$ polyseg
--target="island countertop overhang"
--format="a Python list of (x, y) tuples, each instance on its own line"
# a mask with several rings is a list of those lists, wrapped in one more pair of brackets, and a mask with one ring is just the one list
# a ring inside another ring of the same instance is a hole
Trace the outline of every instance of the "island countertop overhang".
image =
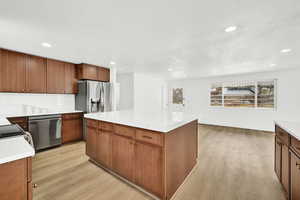
[(193, 121), (198, 120), (198, 118), (194, 115), (181, 112), (159, 111), (153, 111), (149, 112), (132, 110), (124, 110), (120, 111), (116, 111), (97, 113), (93, 113), (85, 114), (84, 117), (90, 119), (108, 122), (118, 124), (149, 130), (165, 133), (167, 133), (173, 130)]

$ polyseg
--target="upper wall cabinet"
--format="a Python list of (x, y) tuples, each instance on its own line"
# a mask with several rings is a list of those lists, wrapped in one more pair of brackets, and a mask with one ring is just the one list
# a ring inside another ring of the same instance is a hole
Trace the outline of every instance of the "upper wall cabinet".
[(93, 80), (97, 80), (97, 66), (86, 64), (79, 64), (78, 66), (77, 64), (78, 75), (78, 79), (84, 79)]
[(100, 67), (99, 69), (98, 67), (98, 73), (97, 77), (99, 81), (109, 82), (110, 80), (110, 70), (108, 68), (104, 68)]
[(27, 56), (26, 73), (26, 91), (30, 93), (46, 93), (46, 59), (44, 58), (39, 57), (35, 56)]
[(94, 80), (108, 82), (110, 81), (109, 76), (110, 78), (110, 70), (106, 68), (100, 67), (94, 65), (86, 64), (79, 64), (78, 66), (77, 64), (78, 75), (78, 79), (81, 79)]
[(26, 87), (25, 71), (26, 73), (26, 55), (21, 53), (13, 52), (5, 50), (0, 50), (0, 91), (5, 92), (25, 92)]
[(66, 63), (64, 64), (65, 68), (65, 93), (68, 94), (76, 94), (78, 91), (77, 85), (77, 81), (78, 81), (76, 77), (76, 64)]
[(60, 61), (49, 59), (47, 59), (47, 93), (65, 93), (65, 63)]

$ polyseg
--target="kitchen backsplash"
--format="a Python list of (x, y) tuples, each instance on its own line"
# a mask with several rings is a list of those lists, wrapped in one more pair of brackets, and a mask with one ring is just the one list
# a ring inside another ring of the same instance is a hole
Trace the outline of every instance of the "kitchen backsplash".
[(75, 95), (71, 94), (44, 94), (12, 93), (0, 93), (0, 107), (7, 105), (32, 105), (37, 107), (58, 109), (63, 107), (63, 108), (71, 110), (75, 109)]

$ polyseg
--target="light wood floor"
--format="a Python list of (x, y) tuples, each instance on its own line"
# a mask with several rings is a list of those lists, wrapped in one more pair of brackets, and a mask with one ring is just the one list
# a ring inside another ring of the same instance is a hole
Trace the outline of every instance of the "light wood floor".
[[(200, 125), (199, 128), (199, 161), (196, 169), (177, 194), (173, 199), (176, 200), (285, 200), (282, 189), (273, 171), (274, 141), (274, 135), (269, 133), (229, 128)], [(43, 152), (37, 154), (33, 160), (33, 182), (39, 185), (34, 190), (34, 200), (139, 200), (152, 199), (114, 177), (88, 161), (88, 157), (85, 154), (85, 142), (79, 142)]]

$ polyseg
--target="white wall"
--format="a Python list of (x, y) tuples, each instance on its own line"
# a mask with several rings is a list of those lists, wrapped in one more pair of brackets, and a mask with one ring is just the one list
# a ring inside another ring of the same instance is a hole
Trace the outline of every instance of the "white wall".
[(119, 93), (118, 97), (117, 110), (132, 109), (133, 107), (134, 102), (133, 97), (134, 99), (134, 78), (133, 73), (127, 73), (125, 74), (117, 74), (117, 80), (116, 80), (119, 85), (119, 90), (118, 88)]
[[(261, 130), (273, 131), (274, 127), (273, 120), (279, 119), (283, 120), (298, 121), (300, 120), (300, 80), (299, 76), (300, 74), (300, 69), (293, 69), (293, 70), (270, 72), (266, 72), (244, 75), (239, 75), (222, 77), (206, 78), (190, 80), (185, 80), (169, 81), (168, 83), (170, 96), (172, 88), (182, 87), (184, 91), (185, 104), (184, 111), (194, 113), (199, 116), (199, 123), (245, 128)], [(274, 79), (272, 78), (277, 78), (277, 109), (275, 110), (258, 109), (248, 108), (214, 108), (210, 107), (209, 91), (211, 83), (223, 81), (244, 80)], [(174, 106), (169, 106), (174, 110)]]
[(75, 108), (75, 95), (71, 94), (41, 94), (9, 93), (0, 93), (0, 105), (30, 105), (43, 108), (48, 108), (59, 109), (63, 107), (68, 110), (74, 110)]
[(119, 102), (118, 110), (129, 109), (134, 109), (144, 111), (150, 110), (150, 111), (163, 109), (167, 104), (167, 87), (166, 82), (164, 79), (150, 75), (138, 73), (132, 73), (128, 74), (117, 74), (117, 81), (120, 85), (120, 89)]
[(147, 110), (151, 111), (156, 110), (161, 110), (164, 108), (165, 102), (165, 98), (166, 94), (164, 93), (164, 89), (166, 86), (166, 82), (164, 79), (150, 75), (135, 73), (134, 76), (134, 109), (139, 110)]

